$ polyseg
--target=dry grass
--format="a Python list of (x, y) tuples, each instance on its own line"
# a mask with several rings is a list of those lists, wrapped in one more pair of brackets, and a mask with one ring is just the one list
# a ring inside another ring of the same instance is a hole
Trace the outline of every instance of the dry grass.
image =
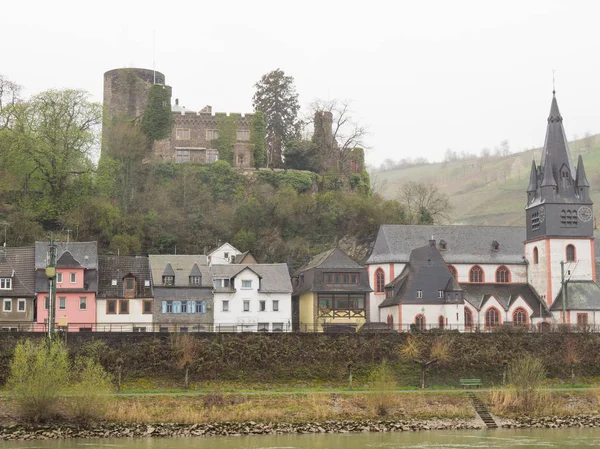
[[(260, 396), (214, 393), (208, 401), (208, 396), (187, 397), (177, 396), (162, 396), (127, 398), (120, 398), (106, 416), (107, 420), (121, 422), (168, 422), (187, 423), (232, 421), (283, 422), (295, 422), (332, 419), (375, 419), (380, 418), (381, 397), (377, 394), (307, 394)], [(468, 418), (474, 415), (467, 398), (461, 395), (446, 394), (390, 393), (386, 395), (386, 418)]]
[(510, 417), (525, 414), (532, 417), (551, 416), (551, 415), (564, 416), (580, 414), (596, 414), (600, 413), (600, 391), (596, 390), (577, 392), (536, 391), (532, 404), (528, 406), (524, 403), (523, 399), (514, 389), (503, 389), (499, 390), (492, 390), (486, 394), (485, 400), (493, 413), (499, 416)]

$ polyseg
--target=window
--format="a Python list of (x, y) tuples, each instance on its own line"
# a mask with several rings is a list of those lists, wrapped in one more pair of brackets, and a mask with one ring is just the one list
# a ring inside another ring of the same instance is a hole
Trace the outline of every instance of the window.
[(190, 151), (188, 150), (177, 150), (176, 153), (176, 163), (190, 162)]
[(21, 298), (19, 300), (18, 298), (17, 311), (20, 312), (25, 312), (26, 310), (26, 300)]
[(588, 314), (586, 313), (578, 313), (577, 316), (577, 325), (580, 326), (587, 326), (588, 324)]
[(417, 290), (417, 298), (421, 298), (423, 297), (423, 293), (422, 290)]
[(439, 245), (439, 249), (442, 250), (447, 250), (447, 244), (445, 240), (440, 240)]
[(11, 312), (12, 310), (12, 299), (8, 298), (5, 298), (3, 302), (3, 311), (6, 312)]
[(536, 247), (534, 247), (533, 252), (533, 262), (534, 264), (538, 264), (539, 262), (539, 257), (538, 248)]
[(133, 292), (135, 288), (135, 282), (134, 278), (126, 278), (124, 284), (126, 293), (127, 292)]
[(259, 302), (259, 311), (263, 312), (266, 311), (266, 301), (262, 300), (260, 301)]
[(153, 301), (151, 300), (144, 300), (142, 303), (142, 313), (145, 314), (152, 314), (152, 305)]
[(468, 330), (472, 330), (473, 326), (473, 314), (471, 310), (465, 307), (464, 312), (465, 329)]
[(416, 329), (421, 331), (425, 330), (425, 328), (426, 324), (424, 315), (420, 314), (415, 316), (415, 323)]
[(484, 274), (482, 268), (478, 266), (475, 266), (471, 268), (469, 275), (469, 281), (472, 283), (482, 283), (484, 280)]
[(351, 172), (354, 173), (358, 173), (358, 164), (356, 160), (352, 160), (351, 163)]
[(206, 163), (213, 163), (217, 161), (218, 159), (218, 150), (207, 150), (206, 153)]
[(444, 296), (444, 291), (442, 290), (438, 290), (438, 298), (443, 298)]
[(497, 327), (499, 324), (499, 314), (498, 310), (492, 307), (493, 308), (488, 309), (485, 315), (485, 326), (486, 328), (490, 328)]
[(164, 276), (162, 277), (163, 283), (163, 285), (168, 286), (173, 286), (174, 284), (174, 276)]
[(510, 281), (510, 273), (509, 269), (505, 266), (500, 266), (496, 271), (496, 282), (499, 283), (509, 283)]
[(449, 270), (451, 275), (457, 280), (458, 280), (458, 278), (457, 271), (455, 267), (451, 265), (447, 265), (448, 269)]
[(561, 227), (577, 227), (578, 223), (577, 210), (575, 209), (571, 210), (570, 209), (566, 210), (561, 210), (560, 216), (561, 220)]
[(188, 302), (183, 301), (182, 303), (181, 301), (180, 312), (181, 313), (188, 313), (192, 311), (192, 308), (189, 300)]
[(215, 140), (218, 139), (218, 131), (213, 129), (210, 129), (206, 130), (206, 140), (209, 141)]
[(222, 311), (225, 312), (229, 311), (229, 302), (228, 300), (224, 300), (223, 302), (222, 300)]
[(117, 286), (117, 281), (116, 279), (112, 279), (111, 284), (113, 286)]
[(268, 332), (269, 330), (269, 323), (258, 323), (257, 328), (258, 331), (261, 332)]
[(251, 289), (252, 287), (252, 281), (250, 280), (242, 280), (242, 289)]
[(205, 301), (195, 301), (194, 308), (194, 312), (199, 314), (203, 314), (206, 313), (206, 305)]
[(243, 311), (245, 312), (249, 312), (250, 310), (250, 301), (248, 300), (244, 300), (243, 303)]
[(385, 276), (384, 271), (380, 268), (378, 268), (375, 273), (375, 293), (382, 293), (384, 292), (385, 284)]
[(200, 285), (201, 279), (201, 277), (199, 276), (190, 276), (189, 279), (189, 283), (192, 285)]
[(500, 245), (498, 241), (494, 240), (493, 239), (491, 246), (493, 251), (499, 251), (499, 249)]
[(44, 310), (49, 310), (50, 299), (47, 295), (44, 299)]
[(576, 259), (576, 255), (575, 248), (572, 244), (568, 244), (566, 248), (566, 260), (569, 262), (574, 262)]
[(173, 301), (162, 301), (161, 308), (162, 313), (172, 313), (174, 312)]
[(129, 314), (129, 301), (127, 300), (120, 300), (119, 303), (119, 314)]
[(66, 310), (66, 297), (59, 297), (59, 310)]
[(245, 162), (245, 156), (243, 154), (239, 154), (237, 160), (237, 164), (239, 165), (243, 165)]
[(70, 283), (76, 283), (76, 273), (70, 273)]
[(57, 273), (57, 277), (56, 282), (58, 283), (62, 283), (63, 281), (63, 273)]
[(360, 277), (358, 273), (325, 273), (325, 284), (358, 284), (360, 280)]
[(0, 289), (5, 290), (11, 290), (12, 288), (12, 279), (10, 278), (0, 278)]
[(240, 141), (249, 141), (250, 133), (250, 131), (248, 130), (237, 130), (237, 140)]
[(229, 259), (229, 252), (224, 252), (224, 259)]
[(439, 316), (438, 321), (438, 328), (443, 329), (445, 324), (445, 320), (443, 316)]
[(393, 298), (394, 294), (394, 292), (393, 288), (386, 288), (386, 298)]
[(279, 311), (279, 300), (273, 300), (273, 311)]
[(106, 303), (106, 313), (109, 314), (116, 314), (117, 310), (117, 301), (115, 300), (107, 300)]
[(177, 128), (176, 131), (176, 140), (190, 140), (190, 129), (184, 128)]
[(82, 310), (87, 310), (87, 298), (85, 297), (80, 297), (79, 302), (79, 309)]
[(284, 324), (282, 323), (273, 323), (273, 332), (283, 332), (284, 328)]
[(228, 279), (214, 279), (213, 282), (215, 288), (226, 288), (230, 286), (230, 280)]
[(150, 287), (150, 280), (145, 280), (144, 282), (144, 286), (146, 287)]
[(527, 312), (522, 308), (518, 308), (514, 311), (513, 316), (513, 322), (514, 326), (522, 326), (527, 325), (528, 320), (527, 319)]

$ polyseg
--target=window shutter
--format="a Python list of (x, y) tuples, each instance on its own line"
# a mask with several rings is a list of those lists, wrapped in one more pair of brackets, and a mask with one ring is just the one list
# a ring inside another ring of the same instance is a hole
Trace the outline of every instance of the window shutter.
[(190, 313), (194, 313), (195, 311), (195, 301), (190, 301), (192, 300), (188, 301), (187, 302), (187, 312)]
[(201, 301), (201, 313), (205, 314), (206, 312), (206, 303), (205, 301)]
[(173, 313), (181, 313), (181, 302), (179, 301), (174, 301), (173, 304)]
[(167, 313), (167, 301), (162, 301), (162, 313)]

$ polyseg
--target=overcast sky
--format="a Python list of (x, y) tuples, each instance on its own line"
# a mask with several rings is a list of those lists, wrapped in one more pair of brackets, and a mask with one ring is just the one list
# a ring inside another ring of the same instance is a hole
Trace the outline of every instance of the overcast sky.
[(103, 72), (117, 67), (153, 67), (153, 32), (156, 36), (156, 69), (164, 73), (176, 99), (192, 110), (211, 104), (215, 111), (250, 112), (254, 85), (261, 75), (279, 67), (294, 78), (303, 107), (316, 99), (351, 99), (355, 118), (369, 128), (367, 161), (378, 166), (383, 160), (422, 156), (439, 161), (447, 148), (478, 153), (484, 147), (492, 148), (507, 138), (513, 151), (542, 145), (551, 100), (552, 68), (556, 70), (557, 96), (568, 136), (600, 132), (600, 34), (597, 28), (600, 1), (507, 0), (403, 1), (308, 0), (296, 1), (155, 1), (106, 0), (93, 2), (32, 0), (3, 4), (0, 28), (0, 74), (22, 85), (26, 96), (51, 88), (81, 88), (89, 91), (97, 102), (102, 100)]

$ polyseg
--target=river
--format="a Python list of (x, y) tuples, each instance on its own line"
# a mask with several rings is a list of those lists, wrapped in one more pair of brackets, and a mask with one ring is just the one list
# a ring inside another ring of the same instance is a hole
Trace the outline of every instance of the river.
[(472, 449), (476, 448), (495, 449), (534, 448), (564, 448), (575, 449), (600, 447), (600, 429), (580, 428), (554, 430), (544, 429), (477, 431), (436, 431), (384, 433), (342, 434), (278, 435), (233, 437), (157, 438), (85, 440), (57, 440), (14, 442), (0, 442), (0, 449), (88, 449), (95, 448), (118, 449), (286, 449), (361, 449), (365, 448), (380, 449), (405, 449), (409, 448), (430, 449)]

